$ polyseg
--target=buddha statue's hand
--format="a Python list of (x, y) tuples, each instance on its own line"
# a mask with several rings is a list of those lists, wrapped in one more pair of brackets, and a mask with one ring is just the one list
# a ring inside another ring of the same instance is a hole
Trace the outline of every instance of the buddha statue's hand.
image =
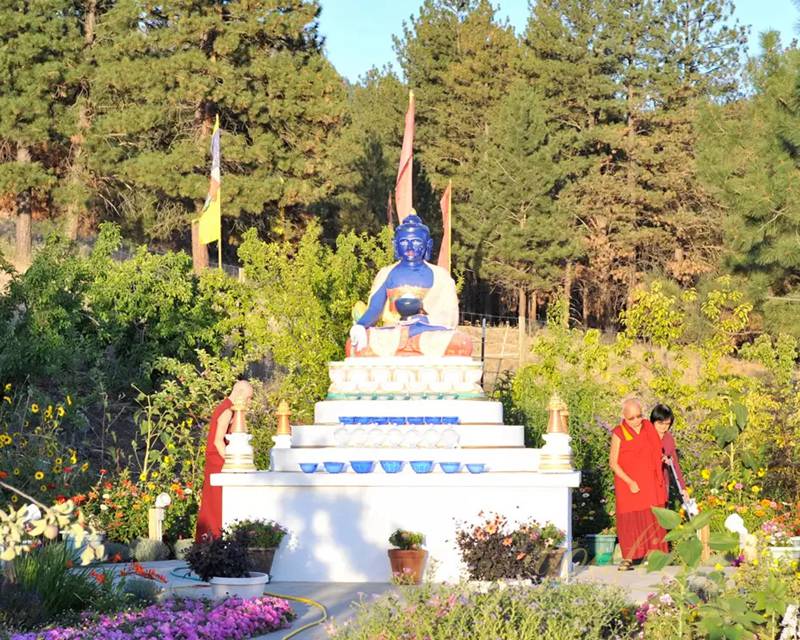
[(352, 348), (356, 351), (360, 351), (364, 349), (368, 346), (368, 342), (367, 331), (365, 327), (359, 324), (354, 324), (351, 328), (349, 334)]

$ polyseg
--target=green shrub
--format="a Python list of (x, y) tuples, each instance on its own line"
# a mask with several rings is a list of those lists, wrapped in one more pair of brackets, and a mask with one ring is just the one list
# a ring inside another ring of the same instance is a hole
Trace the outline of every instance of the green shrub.
[(105, 561), (110, 562), (127, 562), (133, 559), (133, 553), (131, 547), (126, 544), (111, 542), (104, 543)]
[(106, 612), (121, 609), (128, 601), (119, 584), (114, 581), (112, 573), (81, 566), (77, 552), (66, 543), (48, 543), (20, 556), (12, 562), (9, 569), (10, 581), (21, 593), (35, 594), (32, 604), (38, 611), (36, 618), (39, 623), (49, 622), (67, 615), (87, 610)]
[(399, 640), (409, 638), (426, 638), (430, 640), (490, 640), (518, 638), (535, 638), (539, 640), (603, 640), (611, 638), (622, 640), (635, 637), (638, 630), (633, 608), (623, 589), (593, 584), (565, 584), (546, 582), (541, 585), (529, 588), (492, 589), (485, 593), (479, 593), (465, 585), (447, 586), (426, 585), (404, 589), (399, 593), (390, 593), (375, 600), (362, 600), (353, 619), (343, 626), (331, 629), (332, 640)]
[(135, 559), (140, 562), (162, 561), (170, 558), (171, 552), (168, 545), (159, 540), (154, 540), (146, 538), (141, 538), (134, 541), (132, 545), (132, 552)]
[(122, 587), (125, 594), (129, 595), (133, 604), (141, 606), (146, 606), (158, 602), (164, 593), (164, 589), (158, 584), (152, 580), (142, 579), (133, 577), (126, 579)]
[(420, 549), (424, 543), (424, 535), (419, 532), (415, 532), (399, 529), (395, 530), (389, 538), (389, 543), (395, 548), (403, 550), (409, 550)]
[(240, 532), (244, 534), (246, 539), (248, 548), (277, 548), (288, 532), (284, 527), (274, 521), (262, 519), (247, 519), (233, 522), (230, 526), (230, 532)]

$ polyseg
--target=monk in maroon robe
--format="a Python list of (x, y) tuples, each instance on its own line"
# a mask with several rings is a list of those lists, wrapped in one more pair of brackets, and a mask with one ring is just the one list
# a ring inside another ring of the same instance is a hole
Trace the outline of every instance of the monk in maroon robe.
[(619, 570), (628, 570), (632, 568), (632, 561), (642, 559), (652, 550), (669, 551), (664, 538), (666, 532), (658, 523), (651, 509), (655, 506), (661, 507), (665, 504), (666, 496), (662, 466), (662, 452), (661, 441), (652, 423), (643, 419), (641, 404), (636, 400), (627, 400), (623, 406), (623, 421), (613, 430), (609, 463), (614, 475), (616, 502), (617, 533), (623, 557)]
[(204, 479), (195, 536), (195, 541), (200, 541), (204, 536), (219, 537), (222, 531), (222, 487), (210, 485), (210, 475), (221, 472), (223, 468), (226, 443), (225, 438), (232, 424), (233, 416), (232, 405), (240, 405), (248, 403), (252, 397), (253, 391), (251, 385), (245, 381), (237, 381), (234, 386), (229, 396), (222, 401), (215, 409), (210, 419), (206, 446), (206, 460), (204, 472)]

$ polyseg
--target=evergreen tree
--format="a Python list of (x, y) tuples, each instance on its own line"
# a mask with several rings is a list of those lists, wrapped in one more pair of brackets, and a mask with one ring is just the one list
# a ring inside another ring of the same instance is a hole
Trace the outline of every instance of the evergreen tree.
[(767, 326), (773, 330), (800, 332), (793, 301), (765, 300), (769, 296), (796, 298), (800, 292), (800, 253), (797, 239), (800, 226), (800, 64), (800, 52), (795, 45), (787, 49), (782, 49), (777, 32), (768, 32), (762, 38), (762, 55), (750, 63), (749, 74), (755, 93), (752, 99), (708, 109), (702, 122), (701, 157), (702, 174), (708, 185), (725, 205), (723, 265), (731, 272), (746, 278), (753, 299), (761, 303)]
[(449, 180), (453, 179), (453, 252), (458, 268), (472, 270), (474, 283), (478, 247), (472, 238), (464, 235), (467, 226), (479, 228), (481, 214), (469, 203), (477, 185), (475, 172), (481, 161), (480, 154), (489, 133), (489, 114), (505, 95), (519, 72), (519, 43), (510, 25), (499, 23), (489, 0), (425, 0), (416, 17), (404, 25), (402, 38), (395, 38), (395, 48), (409, 86), (415, 92), (417, 108), (415, 148), (419, 151), (416, 155), (435, 190), (441, 195)]
[(102, 182), (101, 196), (133, 226), (151, 238), (164, 239), (183, 231), (202, 205), (208, 185), (208, 139), (215, 115), (219, 114), (222, 131), (222, 203), (224, 236), (234, 242), (243, 228), (255, 225), (262, 233), (288, 237), (304, 225), (303, 219), (332, 191), (330, 145), (343, 117), (344, 90), (342, 81), (323, 55), (318, 26), (319, 5), (311, 0), (166, 0), (156, 5), (139, 0), (119, 0), (98, 25), (94, 56), (97, 66), (92, 89), (94, 118), (89, 140), (93, 168)]
[(579, 248), (579, 243), (575, 241), (572, 223), (568, 214), (553, 198), (559, 182), (558, 166), (552, 161), (556, 151), (549, 138), (549, 129), (543, 101), (534, 88), (521, 82), (514, 86), (496, 110), (490, 121), (489, 133), (476, 177), (478, 186), (474, 195), (474, 209), (480, 213), (480, 226), (474, 230), (479, 237), (480, 274), (518, 300), (521, 318), (527, 317), (526, 302), (530, 292), (535, 306), (538, 293), (550, 293), (561, 283), (567, 263), (574, 258)]
[[(390, 69), (379, 70), (372, 68), (350, 91), (347, 122), (335, 147), (334, 155), (337, 160), (335, 180), (338, 186), (335, 200), (339, 210), (339, 223), (342, 229), (377, 232), (389, 222), (389, 196), (393, 198), (404, 129), (404, 118), (408, 103), (408, 89)], [(438, 200), (434, 195), (424, 169), (419, 162), (414, 162), (413, 197), (415, 210), (425, 221), (432, 222), (431, 231), (435, 234), (440, 233), (435, 224), (439, 217)], [(395, 213), (392, 219), (396, 225), (397, 217)]]
[(63, 118), (70, 99), (70, 68), (74, 65), (79, 40), (72, 3), (67, 0), (10, 0), (0, 10), (0, 138), (8, 150), (0, 164), (0, 194), (14, 199), (16, 204), (16, 261), (19, 268), (26, 268), (31, 260), (31, 214), (33, 209), (47, 209), (49, 198), (63, 160), (66, 143), (63, 134)]
[(611, 4), (597, 0), (543, 0), (536, 4), (525, 36), (530, 52), (525, 61), (533, 80), (543, 90), (554, 126), (561, 130), (563, 174), (568, 177), (562, 195), (584, 225), (588, 261), (581, 273), (585, 295), (591, 289), (597, 317), (614, 318), (646, 271), (665, 271), (685, 284), (712, 268), (719, 243), (714, 203), (703, 190), (697, 177), (695, 124), (699, 105), (709, 100), (727, 99), (736, 87), (733, 81), (744, 36), (742, 29), (727, 26), (733, 4), (711, 0), (620, 0)]

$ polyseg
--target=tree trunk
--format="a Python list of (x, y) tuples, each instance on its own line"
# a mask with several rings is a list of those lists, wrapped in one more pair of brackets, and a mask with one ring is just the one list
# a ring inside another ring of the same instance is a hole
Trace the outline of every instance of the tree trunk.
[(193, 270), (195, 274), (199, 275), (203, 270), (208, 268), (209, 261), (207, 245), (201, 243), (199, 236), (199, 221), (194, 219), (191, 223), (191, 234), (192, 252)]
[(538, 329), (538, 292), (539, 291), (535, 290), (530, 293), (529, 300), (529, 320), (532, 324), (534, 330)]
[[(85, 139), (85, 134), (90, 125), (88, 105), (83, 100), (78, 108), (77, 125), (77, 134), (73, 139), (73, 152), (69, 172), (69, 180), (76, 188), (80, 185), (82, 174), (82, 164), (83, 146)], [(97, 5), (97, 0), (86, 0), (85, 7), (84, 30), (84, 51), (88, 50), (93, 45), (96, 21)], [(84, 205), (74, 199), (68, 204), (66, 212), (66, 225), (65, 232), (68, 238), (73, 241), (77, 239), (81, 215)], [(84, 79), (82, 90), (85, 96), (89, 90), (88, 81)]]
[(584, 279), (581, 283), (582, 314), (582, 323), (584, 329), (588, 329), (589, 325), (589, 289), (588, 282)]
[(519, 367), (523, 365), (525, 353), (527, 313), (527, 307), (526, 292), (524, 287), (518, 287), (518, 359)]
[(562, 319), (562, 323), (565, 328), (569, 328), (570, 317), (573, 277), (573, 266), (571, 261), (567, 261), (565, 269), (564, 282), (564, 311)]
[[(31, 191), (27, 189), (16, 196), (16, 227), (15, 250), (15, 260), (17, 269), (21, 271), (26, 269), (31, 265), (32, 247), (31, 216)], [(31, 155), (26, 145), (18, 144), (16, 159), (18, 163), (26, 164), (31, 162)]]

